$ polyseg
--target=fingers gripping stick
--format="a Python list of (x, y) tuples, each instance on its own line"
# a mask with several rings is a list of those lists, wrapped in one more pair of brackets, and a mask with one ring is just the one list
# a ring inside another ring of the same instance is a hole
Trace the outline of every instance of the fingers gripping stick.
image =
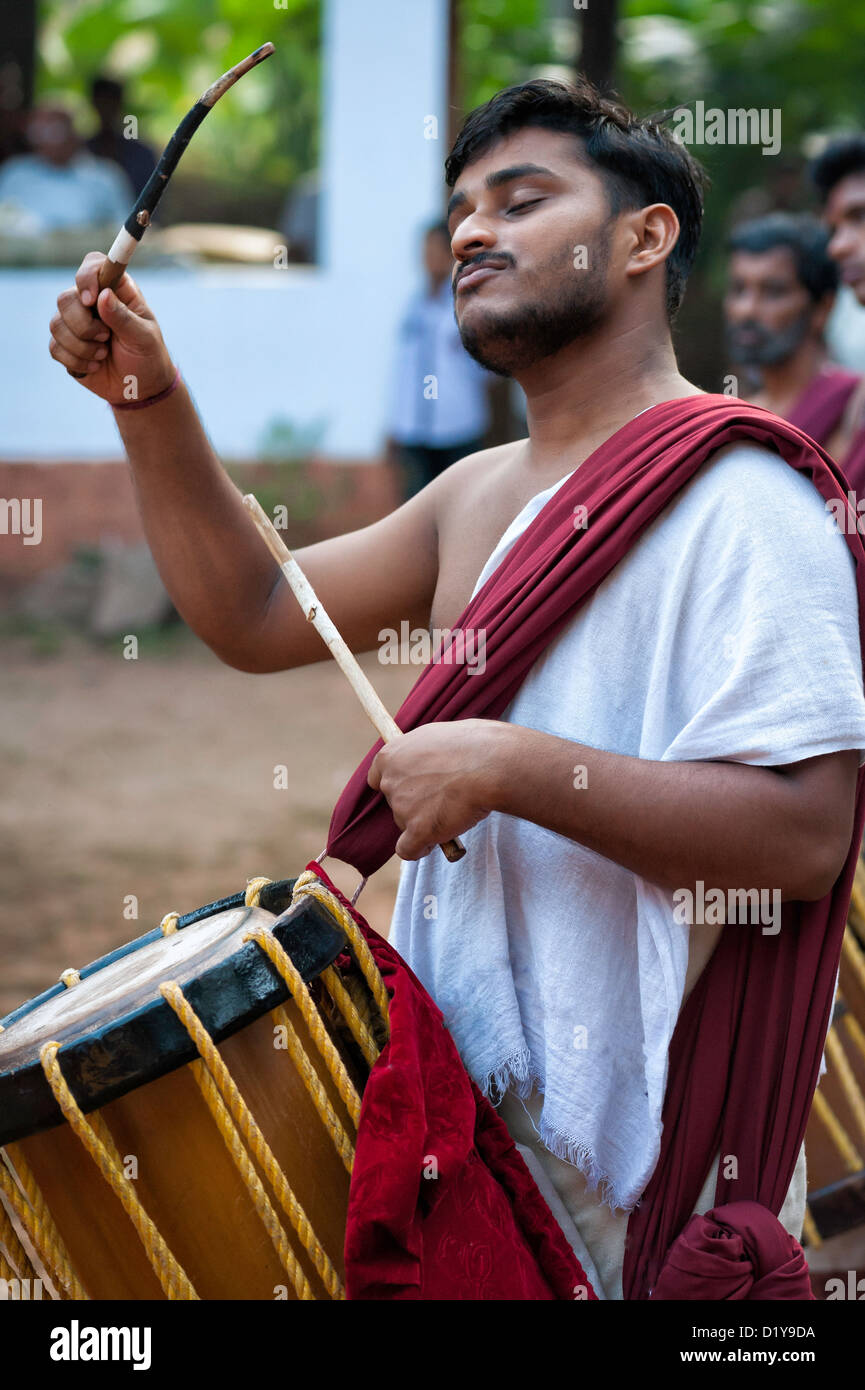
[[(250, 494), (243, 497), (243, 502), (301, 606), (351, 684), (365, 711), (385, 744), (403, 737), (403, 733), (387, 710), (320, 602), (300, 567), (254, 496)], [(459, 839), (452, 839), (439, 845), (449, 862), (456, 862), (465, 855), (465, 848)]]
[[(222, 75), (207, 88), (177, 127), (130, 214), (99, 269), (97, 294), (107, 287), (113, 289), (122, 277), (162, 195), (169, 180), (192, 136), (208, 113), (224, 93), (247, 72), (274, 52), (274, 45), (268, 41)], [(93, 317), (99, 317), (95, 302), (91, 310)], [(68, 371), (70, 375), (80, 379), (84, 374)]]
[[(105, 287), (113, 290), (122, 278), (126, 270), (128, 262), (120, 262), (113, 260), (109, 254), (98, 268), (96, 300)], [(75, 372), (67, 368), (68, 374), (78, 379), (84, 378), (88, 374)], [(91, 316), (95, 319), (99, 318), (96, 302), (90, 308)]]

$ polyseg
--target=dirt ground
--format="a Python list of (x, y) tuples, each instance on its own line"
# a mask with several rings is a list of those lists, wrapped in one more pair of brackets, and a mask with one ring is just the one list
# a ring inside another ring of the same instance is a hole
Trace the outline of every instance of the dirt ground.
[[(342, 675), (331, 661), (277, 675), (253, 676), (229, 669), (183, 628), (143, 635), (137, 660), (124, 660), (120, 641), (101, 649), (71, 634), (47, 645), (24, 635), (3, 638), (0, 685), (0, 1016), (53, 983), (67, 966), (80, 966), (157, 925), (167, 911), (184, 912), (239, 890), (252, 876), (291, 877), (324, 848), (330, 815), (339, 791), (376, 736)], [(400, 866), (396, 858), (370, 880), (357, 904), (377, 930), (386, 933)], [(397, 708), (417, 672), (382, 666), (370, 655), (361, 662), (390, 710)], [(327, 861), (339, 886), (350, 893), (358, 881), (353, 869)], [(274, 767), (282, 763), (290, 770), (290, 789), (274, 789)], [(124, 919), (124, 899), (138, 897), (138, 920)]]

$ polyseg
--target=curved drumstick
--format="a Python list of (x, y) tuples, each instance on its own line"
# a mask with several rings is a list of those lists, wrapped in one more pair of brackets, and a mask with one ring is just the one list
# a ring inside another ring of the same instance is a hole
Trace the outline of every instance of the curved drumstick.
[[(118, 233), (98, 273), (98, 292), (115, 286), (121, 279), (138, 245), (173, 172), (193, 135), (208, 113), (224, 93), (245, 73), (276, 51), (272, 42), (266, 42), (212, 83), (179, 123), (125, 223)], [(95, 303), (91, 309), (92, 316), (98, 317)], [(73, 377), (81, 378), (84, 374), (70, 372)]]
[[(253, 494), (243, 496), (243, 502), (301, 606), (349, 681), (364, 709), (385, 744), (405, 736), (384, 705), (317, 597), (306, 577)], [(439, 845), (449, 862), (457, 862), (467, 852), (460, 839), (452, 839)]]

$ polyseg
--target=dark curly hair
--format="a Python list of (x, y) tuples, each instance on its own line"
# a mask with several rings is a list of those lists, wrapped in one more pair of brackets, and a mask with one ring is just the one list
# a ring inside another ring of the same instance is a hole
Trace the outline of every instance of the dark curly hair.
[(580, 77), (574, 84), (538, 78), (503, 90), (468, 115), (446, 160), (445, 177), (451, 189), (466, 166), (488, 151), (496, 142), (524, 128), (535, 127), (572, 134), (582, 141), (587, 159), (600, 170), (605, 182), (612, 215), (657, 202), (664, 202), (674, 209), (680, 224), (679, 238), (667, 261), (667, 311), (671, 321), (679, 307), (698, 246), (703, 210), (703, 192), (709, 181), (702, 167), (661, 123), (674, 113), (670, 111), (657, 117), (640, 119), (620, 103), (604, 97), (587, 79)]
[(818, 193), (821, 203), (825, 204), (834, 187), (843, 179), (851, 174), (865, 173), (865, 135), (857, 134), (837, 138), (831, 142), (812, 163), (809, 170), (810, 178)]
[(818, 302), (827, 294), (836, 292), (840, 283), (840, 273), (837, 265), (828, 254), (829, 233), (817, 219), (806, 213), (796, 214), (780, 211), (739, 224), (728, 237), (727, 247), (729, 251), (759, 254), (781, 247), (789, 249), (793, 257), (799, 281), (814, 301)]

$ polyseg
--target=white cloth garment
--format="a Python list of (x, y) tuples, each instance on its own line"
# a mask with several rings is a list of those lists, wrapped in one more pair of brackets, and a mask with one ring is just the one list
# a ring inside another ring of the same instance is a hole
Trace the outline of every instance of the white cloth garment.
[[(712, 456), (660, 514), (533, 666), (502, 719), (597, 748), (651, 760), (731, 760), (769, 767), (853, 747), (865, 762), (865, 717), (853, 559), (813, 483), (767, 449), (734, 444)], [(575, 1165), (610, 1208), (633, 1209), (657, 1162), (669, 1046), (682, 1001), (689, 955), (689, 927), (675, 920), (672, 895), (578, 843), (519, 818), (493, 813), (463, 835), (468, 854), (454, 865), (437, 853), (403, 864), (390, 937), (442, 1010), (467, 1069), (486, 1094), (542, 1092), (539, 1134), (548, 1151)], [(505, 533), (478, 578), (477, 591), (563, 480), (530, 500)], [(761, 930), (757, 925), (728, 925), (725, 930)]]
[[(622, 1210), (612, 1211), (588, 1190), (585, 1178), (575, 1167), (550, 1153), (538, 1140), (536, 1121), (544, 1099), (536, 1093), (523, 1100), (507, 1092), (498, 1110), (552, 1213), (580, 1263), (598, 1299), (602, 1301), (622, 1301), (625, 1246), (630, 1213)], [(803, 1142), (785, 1200), (778, 1213), (778, 1220), (797, 1240), (801, 1239), (806, 1203), (807, 1178), (805, 1148)], [(713, 1208), (719, 1162), (716, 1155), (694, 1208), (694, 1214), (702, 1214)]]

